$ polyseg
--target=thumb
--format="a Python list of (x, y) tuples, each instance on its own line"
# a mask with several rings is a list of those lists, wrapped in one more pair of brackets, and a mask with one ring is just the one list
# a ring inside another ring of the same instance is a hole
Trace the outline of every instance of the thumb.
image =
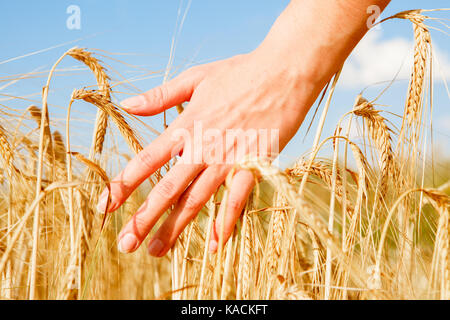
[(151, 116), (162, 112), (167, 109), (186, 101), (189, 101), (196, 87), (203, 77), (203, 72), (199, 71), (199, 67), (194, 67), (185, 71), (175, 78), (142, 94), (129, 98), (121, 102), (122, 107), (128, 112), (135, 115), (144, 116)]

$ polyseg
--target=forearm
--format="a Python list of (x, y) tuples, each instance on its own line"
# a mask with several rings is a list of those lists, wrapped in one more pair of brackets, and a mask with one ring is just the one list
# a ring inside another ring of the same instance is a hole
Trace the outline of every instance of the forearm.
[(256, 51), (270, 52), (275, 57), (279, 58), (281, 68), (286, 67), (286, 72), (302, 80), (308, 79), (321, 87), (337, 72), (353, 49), (369, 29), (367, 23), (370, 16), (366, 9), (373, 4), (380, 7), (381, 11), (386, 7), (390, 0), (293, 0), (276, 21), (266, 38)]

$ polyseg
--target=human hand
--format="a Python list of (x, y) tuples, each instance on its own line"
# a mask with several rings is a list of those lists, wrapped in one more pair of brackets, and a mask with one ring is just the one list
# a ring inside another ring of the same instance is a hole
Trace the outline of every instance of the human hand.
[[(135, 251), (161, 216), (174, 204), (173, 210), (150, 241), (149, 252), (155, 256), (162, 256), (168, 251), (182, 231), (220, 186), (235, 163), (248, 153), (264, 157), (275, 157), (294, 135), (305, 115), (305, 95), (309, 82), (299, 80), (274, 65), (260, 51), (188, 69), (170, 82), (124, 102), (127, 111), (135, 115), (146, 116), (154, 115), (184, 101), (191, 101), (187, 107), (162, 134), (131, 161), (119, 176), (111, 182), (111, 198), (110, 211), (115, 211), (144, 180), (182, 150), (182, 155), (178, 161), (151, 191), (147, 199), (120, 233), (119, 238), (121, 252)], [(228, 239), (254, 185), (254, 178), (251, 172), (238, 170), (234, 175), (230, 186), (224, 220), (224, 243)], [(209, 250), (216, 251), (222, 217), (218, 216), (214, 225)]]
[[(126, 100), (122, 103), (125, 110), (141, 117), (154, 115), (183, 102), (189, 101), (189, 105), (169, 126), (163, 133), (127, 164), (126, 168), (111, 182), (111, 201), (108, 212), (116, 211), (142, 182), (172, 158), (182, 152), (180, 159), (150, 192), (146, 200), (120, 232), (118, 239), (120, 252), (133, 252), (138, 248), (163, 214), (173, 205), (173, 209), (149, 242), (148, 250), (151, 255), (161, 257), (172, 247), (179, 235), (224, 181), (234, 164), (247, 154), (273, 158), (282, 150), (297, 131), (307, 112), (325, 84), (339, 68), (366, 30), (364, 17), (347, 21), (346, 32), (331, 36), (335, 32), (334, 24), (342, 24), (342, 18), (349, 14), (349, 9), (333, 2), (332, 1), (293, 1), (277, 21), (265, 41), (253, 52), (189, 69), (174, 79), (141, 95)], [(232, 178), (227, 199), (226, 210), (217, 217), (212, 231), (209, 247), (213, 253), (217, 248), (220, 229), (225, 243), (231, 234), (254, 184), (253, 173), (243, 170), (237, 170)], [(104, 212), (108, 194), (107, 189), (100, 197), (98, 209)], [(330, 17), (325, 17), (321, 6), (325, 6), (335, 14)], [(362, 2), (350, 1), (359, 11), (364, 12)], [(311, 14), (303, 16), (305, 10)]]

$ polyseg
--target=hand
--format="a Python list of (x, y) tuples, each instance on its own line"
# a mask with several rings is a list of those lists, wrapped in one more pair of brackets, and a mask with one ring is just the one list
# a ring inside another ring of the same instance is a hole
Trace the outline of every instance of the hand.
[[(151, 255), (161, 257), (172, 247), (179, 235), (223, 182), (235, 163), (247, 154), (273, 158), (282, 150), (297, 131), (307, 112), (325, 84), (339, 68), (366, 30), (364, 13), (366, 1), (348, 1), (355, 9), (324, 0), (292, 1), (280, 17), (263, 43), (253, 52), (216, 62), (191, 68), (166, 84), (124, 101), (122, 106), (130, 113), (142, 116), (154, 115), (183, 102), (190, 101), (187, 107), (160, 136), (129, 162), (125, 169), (111, 182), (111, 197), (110, 212), (116, 210), (142, 182), (176, 155), (182, 152), (180, 159), (151, 191), (146, 200), (119, 234), (119, 248), (121, 252), (133, 252), (139, 247), (161, 216), (174, 204), (174, 208), (149, 242), (148, 250)], [(223, 218), (219, 215), (216, 219), (209, 244), (210, 251), (214, 252), (217, 248), (220, 230), (223, 230), (224, 244), (230, 236), (245, 204), (246, 200), (254, 185), (254, 177), (249, 171), (237, 170), (232, 178), (228, 195), (223, 228), (220, 224)], [(99, 210), (105, 210), (108, 195), (106, 190), (99, 199)], [(359, 19), (343, 20), (356, 11)], [(345, 30), (336, 35), (336, 24)], [(331, 16), (326, 16), (325, 12), (332, 12)]]
[[(235, 163), (249, 152), (263, 157), (276, 156), (296, 132), (306, 113), (305, 96), (311, 89), (306, 81), (300, 81), (273, 64), (263, 55), (258, 52), (253, 53), (189, 69), (171, 81), (144, 94), (127, 100), (123, 104), (127, 111), (136, 115), (145, 116), (155, 115), (181, 102), (190, 101), (187, 107), (162, 134), (131, 161), (119, 176), (111, 182), (111, 202), (110, 211), (117, 209), (137, 186), (179, 152), (184, 151), (180, 159), (151, 191), (146, 200), (119, 235), (120, 249), (124, 252), (131, 252), (137, 249), (163, 213), (175, 204), (173, 210), (150, 241), (149, 252), (155, 256), (162, 256), (169, 250), (183, 230), (223, 182)], [(251, 172), (240, 170), (234, 174), (229, 190), (224, 223), (224, 242), (229, 238), (245, 204), (246, 200), (254, 185), (254, 178)], [(216, 251), (222, 217), (218, 216), (215, 222), (210, 244), (210, 251)]]

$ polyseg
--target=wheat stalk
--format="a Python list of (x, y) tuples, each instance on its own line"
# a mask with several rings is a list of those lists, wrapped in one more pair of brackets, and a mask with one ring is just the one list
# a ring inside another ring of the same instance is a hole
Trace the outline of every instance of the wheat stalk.
[(440, 283), (439, 293), (440, 291), (440, 299), (447, 300), (450, 298), (450, 292), (449, 257), (448, 253), (449, 247), (449, 240), (450, 217), (449, 213), (450, 201), (450, 197), (438, 190), (432, 189), (422, 189), (423, 193), (429, 198), (438, 212), (439, 216), (435, 239), (435, 244), (431, 269), (432, 273), (430, 279), (431, 284), (430, 288), (439, 286), (434, 283)]
[[(398, 133), (390, 130), (389, 115), (375, 109), (374, 99), (370, 103), (359, 95), (356, 105), (340, 119), (362, 117), (365, 125), (364, 137), (373, 145), (379, 164), (371, 162), (372, 153), (350, 141), (350, 121), (346, 135), (341, 136), (341, 120), (334, 135), (319, 142), (331, 101), (332, 89), (319, 123), (310, 158), (305, 161), (301, 159), (283, 173), (263, 160), (245, 160), (235, 168), (250, 170), (261, 178), (230, 241), (221, 245), (220, 253), (214, 255), (207, 252), (218, 201), (224, 202), (226, 188), (218, 191), (209, 203), (209, 217), (202, 211), (181, 236), (176, 249), (164, 259), (148, 259), (144, 247), (132, 255), (119, 255), (115, 247), (116, 236), (123, 224), (138, 208), (141, 197), (140, 189), (111, 218), (111, 222), (101, 227), (101, 215), (93, 215), (97, 188), (108, 184), (109, 170), (114, 171), (123, 158), (128, 162), (132, 156), (113, 149), (98, 160), (98, 145), (104, 146), (104, 132), (99, 144), (96, 137), (112, 120), (123, 138), (133, 152), (140, 151), (139, 137), (121, 109), (111, 102), (109, 82), (105, 70), (92, 54), (83, 49), (72, 49), (65, 53), (88, 65), (97, 75), (98, 91), (76, 90), (69, 105), (69, 109), (76, 98), (95, 105), (107, 121), (105, 126), (96, 125), (89, 157), (71, 151), (69, 128), (73, 124), (67, 111), (65, 142), (60, 133), (49, 128), (59, 120), (48, 117), (47, 98), (52, 70), (44, 90), (42, 111), (37, 107), (30, 107), (19, 120), (14, 134), (9, 128), (14, 112), (0, 107), (0, 112), (8, 126), (0, 127), (0, 184), (0, 297), (16, 299), (30, 298), (59, 299), (152, 299), (156, 298), (247, 299), (313, 299), (433, 298), (449, 299), (449, 198), (444, 183), (441, 191), (434, 189), (434, 177), (447, 182), (446, 173), (423, 171), (419, 189), (416, 185), (418, 156), (423, 156), (422, 166), (428, 168), (427, 145), (420, 147), (421, 140), (401, 134), (425, 132), (422, 110), (427, 79), (426, 75), (431, 49), (422, 11), (414, 10), (396, 16), (413, 21), (415, 33), (415, 58), (403, 119), (406, 130)], [(328, 140), (332, 140), (334, 148), (333, 162), (316, 160)], [(20, 124), (28, 113), (39, 124), (39, 141), (36, 136), (37, 130)], [(392, 141), (399, 140), (408, 151), (409, 159), (403, 159), (400, 152), (393, 152)], [(347, 157), (348, 145), (356, 164), (356, 169), (348, 169)], [(342, 218), (337, 213), (333, 200), (341, 202)], [(409, 243), (415, 250), (409, 255), (402, 252)], [(78, 171), (88, 166), (88, 175), (77, 176)], [(57, 173), (50, 178), (42, 174), (43, 169)], [(341, 139), (346, 143), (345, 151), (339, 149)], [(77, 283), (84, 286), (82, 291), (72, 287)], [(312, 183), (320, 184), (321, 192), (317, 192)], [(411, 221), (417, 217), (417, 222), (411, 230)], [(98, 236), (94, 251), (92, 240)], [(377, 186), (373, 187), (372, 179), (377, 179)], [(53, 190), (62, 195), (55, 198)], [(386, 195), (380, 202), (380, 193)], [(412, 267), (407, 266), (410, 257)]]

